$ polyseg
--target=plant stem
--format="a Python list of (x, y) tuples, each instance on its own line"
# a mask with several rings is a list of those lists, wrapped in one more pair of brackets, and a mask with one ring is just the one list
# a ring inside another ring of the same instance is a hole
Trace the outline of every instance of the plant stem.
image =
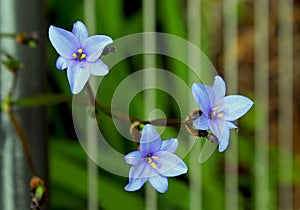
[(90, 104), (91, 105), (95, 104), (96, 103), (97, 105), (98, 102), (94, 100), (96, 100), (94, 94), (90, 85), (88, 81), (85, 86), (86, 86), (89, 98)]
[(0, 37), (4, 37), (15, 38), (16, 36), (16, 34), (14, 33), (0, 33)]
[(14, 73), (13, 75), (13, 79), (11, 87), (8, 94), (8, 100), (6, 100), (6, 110), (5, 110), (9, 117), (20, 140), (21, 141), (25, 156), (29, 165), (31, 171), (34, 176), (37, 176), (37, 171), (33, 163), (33, 159), (30, 152), (29, 145), (29, 141), (24, 131), (16, 117), (12, 109), (13, 102), (12, 104), (11, 99), (15, 91), (17, 82), (17, 73)]
[(91, 105), (95, 104), (95, 106), (99, 108), (102, 112), (108, 116), (112, 117), (123, 122), (128, 123), (128, 117), (131, 125), (134, 122), (138, 122), (141, 124), (151, 124), (157, 126), (166, 126), (175, 127), (180, 126), (185, 123), (185, 121), (181, 119), (177, 118), (173, 118), (167, 119), (163, 118), (161, 119), (157, 119), (150, 121), (145, 121), (135, 117), (126, 114), (116, 110), (112, 111), (111, 108), (102, 104), (96, 99), (94, 95), (91, 87), (89, 83), (87, 82), (86, 86), (89, 98), (89, 100)]
[(29, 148), (29, 142), (27, 137), (25, 133), (17, 119), (14, 114), (11, 108), (11, 106), (8, 106), (8, 108), (7, 113), (15, 129), (15, 130), (21, 141), (25, 155), (26, 158), (29, 165), (30, 169), (35, 177), (37, 174), (37, 172), (35, 167), (33, 163), (33, 161)]

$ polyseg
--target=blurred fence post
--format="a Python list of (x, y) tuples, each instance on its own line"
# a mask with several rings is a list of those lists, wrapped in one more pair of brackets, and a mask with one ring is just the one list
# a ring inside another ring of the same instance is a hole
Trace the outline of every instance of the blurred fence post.
[[(224, 44), (224, 76), (226, 81), (228, 81), (227, 88), (227, 94), (236, 94), (238, 91), (238, 8), (238, 1), (234, 0), (227, 0), (223, 2), (224, 38), (223, 36)], [(235, 210), (239, 209), (238, 192), (238, 135), (231, 135), (230, 146), (229, 151), (225, 155), (225, 209)]]
[[(143, 0), (142, 4), (143, 10), (142, 8), (143, 16), (143, 32), (151, 32), (156, 31), (156, 0)], [(156, 210), (158, 205), (158, 200), (156, 191), (147, 183), (145, 190), (145, 210)], [(156, 106), (156, 93), (151, 91), (144, 91), (144, 109), (145, 119), (149, 119), (151, 111), (155, 110)], [(155, 36), (145, 35), (143, 39), (143, 47), (145, 51), (150, 50), (155, 51), (156, 45), (156, 40)], [(156, 64), (156, 59), (155, 55), (151, 55), (145, 54), (144, 56), (143, 65), (144, 69), (151, 68), (155, 68)], [(155, 71), (151, 71), (151, 73), (144, 73), (144, 83), (146, 88), (150, 84), (154, 85), (156, 80), (157, 74), (156, 76)]]
[(254, 3), (254, 74), (254, 83), (255, 87), (254, 91), (255, 95), (255, 155), (254, 163), (255, 183), (255, 191), (254, 195), (255, 203), (254, 207), (258, 210), (271, 209), (277, 204), (271, 199), (275, 196), (271, 195), (270, 184), (269, 145), (269, 73), (269, 0), (260, 1), (262, 0), (256, 0)]
[[(203, 201), (202, 188), (202, 167), (196, 160), (198, 159), (201, 149), (201, 141), (193, 141), (194, 137), (188, 136), (189, 140), (193, 146), (192, 150), (190, 151), (189, 168), (189, 181), (190, 179), (189, 187), (190, 191), (189, 210), (202, 210), (203, 206), (202, 205)], [(188, 0), (187, 3), (187, 34), (188, 40), (201, 49), (201, 6), (202, 0)], [(188, 59), (189, 65), (194, 64), (200, 68), (201, 64), (201, 59), (197, 60), (193, 54), (192, 55), (193, 50), (188, 49)], [(194, 75), (188, 70), (188, 81), (192, 83)], [(189, 98), (188, 105), (191, 111), (193, 109), (193, 98)]]
[[(99, 183), (98, 181), (99, 177), (98, 170), (98, 166), (93, 160), (88, 157), (87, 160), (88, 187), (88, 197), (87, 210), (95, 210), (99, 209), (99, 189), (98, 191)], [(84, 14), (84, 19), (91, 35), (94, 35), (96, 30), (95, 28), (96, 24), (96, 8), (95, 10), (96, 0), (85, 0), (83, 8)], [(87, 144), (88, 150), (90, 154), (97, 154), (97, 139), (99, 139), (98, 132), (98, 127), (94, 122), (94, 118), (89, 118), (86, 124), (87, 133), (86, 134)], [(96, 86), (95, 84), (95, 80), (88, 80), (92, 87)], [(94, 91), (95, 96), (98, 91)], [(87, 109), (91, 109), (88, 106)]]
[[(28, 1), (14, 0), (8, 1), (0, 0), (0, 33), (33, 32), (37, 32), (40, 39), (36, 48), (31, 48), (27, 46), (18, 44), (13, 37), (6, 37), (2, 36), (0, 39), (1, 61), (5, 58), (3, 52), (10, 54), (22, 62), (24, 66), (17, 74), (17, 85), (12, 99), (19, 99), (30, 95), (42, 93), (45, 89), (46, 76), (45, 59), (45, 49), (44, 0), (26, 0)], [(30, 193), (29, 184), (32, 173), (26, 160), (21, 143), (6, 113), (0, 111), (0, 209), (10, 210), (19, 209), (29, 209), (30, 203)], [(29, 140), (29, 146), (33, 158), (33, 162), (39, 176), (47, 181), (47, 143), (46, 138), (47, 134), (44, 108), (26, 108), (14, 107), (13, 110), (17, 118), (25, 132)], [(7, 96), (13, 80), (13, 74), (10, 72), (1, 64), (0, 71), (0, 95), (1, 101)]]
[(293, 141), (293, 100), (293, 49), (293, 0), (282, 0), (278, 2), (278, 73), (278, 121), (279, 157), (278, 159), (279, 163), (279, 185), (279, 209), (293, 209), (293, 197), (294, 199), (293, 190), (293, 158), (294, 154)]

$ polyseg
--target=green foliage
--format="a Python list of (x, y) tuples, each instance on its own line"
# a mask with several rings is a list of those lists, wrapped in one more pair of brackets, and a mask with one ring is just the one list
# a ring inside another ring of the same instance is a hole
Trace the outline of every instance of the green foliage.
[(41, 106), (45, 106), (56, 105), (61, 103), (70, 102), (72, 101), (72, 95), (56, 94), (45, 94), (41, 95), (31, 96), (12, 102), (12, 103), (18, 106), (27, 107)]

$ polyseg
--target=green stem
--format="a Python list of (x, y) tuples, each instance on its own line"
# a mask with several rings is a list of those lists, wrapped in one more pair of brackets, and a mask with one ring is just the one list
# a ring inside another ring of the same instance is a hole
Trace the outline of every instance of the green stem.
[(15, 38), (17, 34), (13, 33), (0, 33), (0, 37), (4, 37)]
[(11, 98), (16, 88), (17, 82), (17, 77), (18, 79), (17, 74), (18, 73), (13, 73), (13, 79), (11, 87), (9, 91), (8, 96)]

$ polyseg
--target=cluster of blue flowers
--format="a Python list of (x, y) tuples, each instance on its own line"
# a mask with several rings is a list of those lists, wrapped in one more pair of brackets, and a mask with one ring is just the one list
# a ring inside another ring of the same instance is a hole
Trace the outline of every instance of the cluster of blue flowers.
[[(107, 36), (101, 35), (88, 36), (88, 31), (85, 25), (81, 21), (76, 21), (73, 26), (72, 32), (53, 26), (49, 27), (49, 39), (56, 50), (60, 55), (56, 62), (56, 67), (61, 70), (66, 70), (72, 94), (77, 94), (82, 90), (89, 79), (90, 75), (103, 76), (109, 72), (109, 68), (103, 62), (100, 58), (105, 47), (113, 42), (111, 38)], [(178, 140), (174, 138), (162, 141), (160, 136), (152, 125), (148, 124), (143, 127), (139, 143), (139, 149), (128, 154), (124, 157), (126, 162), (132, 166), (129, 173), (129, 182), (124, 190), (131, 191), (139, 190), (147, 180), (159, 192), (164, 193), (168, 188), (168, 177), (174, 177), (187, 173), (187, 166), (177, 155), (173, 154), (176, 150), (178, 145)], [(193, 126), (198, 129), (207, 131), (215, 136), (219, 145), (219, 151), (222, 152), (229, 146), (230, 129), (236, 129), (235, 120), (246, 114), (253, 104), (251, 100), (246, 97), (238, 95), (225, 96), (226, 88), (224, 80), (220, 76), (216, 76), (212, 86), (205, 85), (198, 83), (194, 83), (192, 87), (192, 93), (202, 112), (201, 116), (193, 121)]]

